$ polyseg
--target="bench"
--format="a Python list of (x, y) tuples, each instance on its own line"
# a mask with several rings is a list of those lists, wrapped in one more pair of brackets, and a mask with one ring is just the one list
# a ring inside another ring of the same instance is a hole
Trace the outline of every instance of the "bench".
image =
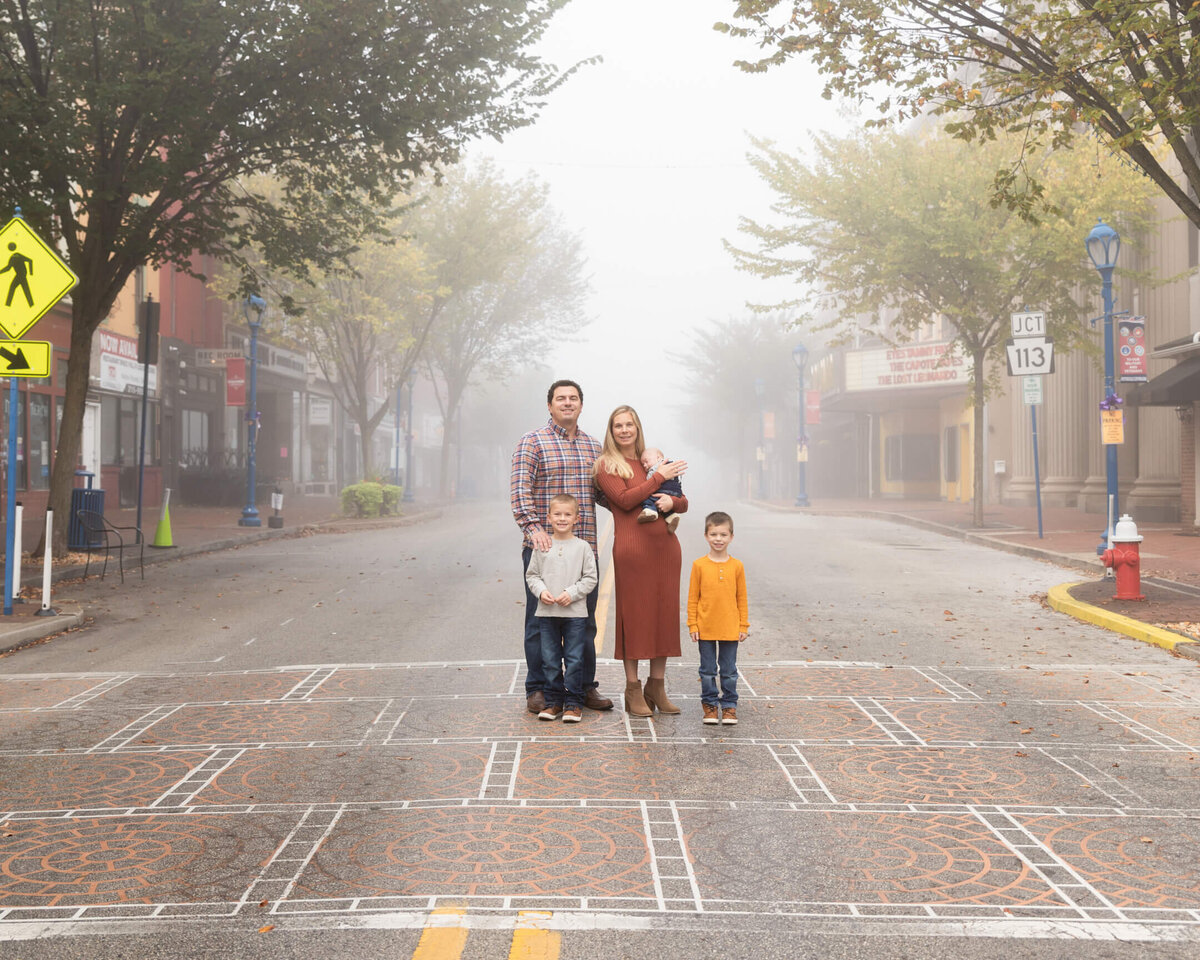
[(84, 575), (85, 580), (90, 566), (91, 556), (94, 550), (104, 549), (104, 563), (102, 567), (101, 580), (105, 575), (108, 559), (112, 549), (117, 549), (121, 582), (124, 583), (123, 552), (126, 545), (133, 547), (134, 543), (127, 544), (123, 532), (134, 532), (136, 536), (135, 542), (139, 549), (139, 567), (144, 581), (144, 550), (145, 540), (140, 528), (134, 525), (115, 525), (101, 514), (92, 510), (81, 509), (76, 511), (76, 515), (86, 534), (87, 552)]

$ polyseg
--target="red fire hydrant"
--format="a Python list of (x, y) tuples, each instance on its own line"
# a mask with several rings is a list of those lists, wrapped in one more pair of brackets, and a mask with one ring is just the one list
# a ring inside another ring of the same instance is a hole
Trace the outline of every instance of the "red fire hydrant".
[(1129, 515), (1125, 514), (1118, 520), (1110, 540), (1111, 547), (1104, 551), (1101, 558), (1105, 567), (1114, 570), (1117, 590), (1114, 600), (1145, 600), (1140, 588), (1140, 543), (1144, 538), (1137, 533), (1137, 526)]

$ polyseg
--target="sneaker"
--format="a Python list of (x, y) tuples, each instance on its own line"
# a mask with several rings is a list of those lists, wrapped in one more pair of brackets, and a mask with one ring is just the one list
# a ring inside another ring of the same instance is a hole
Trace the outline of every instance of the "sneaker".
[(658, 519), (658, 514), (656, 510), (644, 507), (637, 520), (638, 523), (646, 523), (653, 522)]
[(717, 706), (712, 704), (702, 703), (703, 715), (702, 723), (708, 725), (715, 725), (719, 723)]
[(538, 715), (539, 720), (552, 721), (557, 720), (563, 713), (563, 709), (562, 705), (547, 705)]
[(666, 526), (669, 532), (673, 534), (675, 533), (680, 521), (680, 516), (676, 513), (672, 513), (666, 516), (665, 521)]
[(582, 710), (578, 707), (566, 707), (562, 712), (562, 721), (565, 723), (577, 723), (581, 721), (582, 717)]
[(727, 725), (736, 725), (738, 722), (736, 709), (732, 707), (722, 709), (720, 723)]

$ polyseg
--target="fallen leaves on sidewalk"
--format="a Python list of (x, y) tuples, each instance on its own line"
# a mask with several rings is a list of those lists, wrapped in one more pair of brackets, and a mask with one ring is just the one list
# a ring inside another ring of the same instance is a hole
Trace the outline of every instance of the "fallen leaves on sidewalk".
[(1157, 626), (1200, 640), (1200, 622), (1192, 621), (1175, 621), (1155, 624)]

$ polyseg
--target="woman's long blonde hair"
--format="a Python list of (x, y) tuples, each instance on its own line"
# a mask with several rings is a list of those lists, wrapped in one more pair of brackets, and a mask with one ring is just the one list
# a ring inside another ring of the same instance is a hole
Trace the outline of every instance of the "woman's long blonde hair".
[(644, 433), (641, 422), (636, 410), (628, 405), (619, 405), (610, 415), (607, 426), (601, 453), (593, 467), (593, 475), (598, 474), (602, 468), (606, 473), (628, 479), (633, 477), (633, 471), (628, 465), (615, 440), (613, 433), (613, 422), (618, 415), (626, 412), (630, 414), (637, 429), (637, 435), (634, 448), (636, 458), (640, 458), (645, 449)]

